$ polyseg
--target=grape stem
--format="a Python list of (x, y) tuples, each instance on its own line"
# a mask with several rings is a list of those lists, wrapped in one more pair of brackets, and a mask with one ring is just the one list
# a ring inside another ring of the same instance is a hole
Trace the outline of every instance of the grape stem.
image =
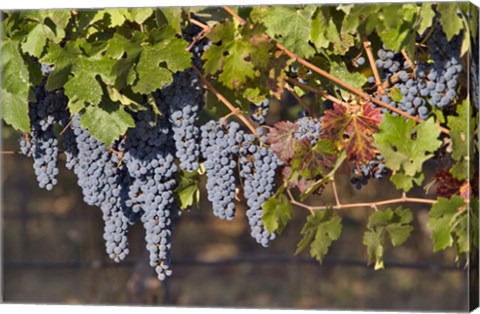
[(244, 123), (251, 132), (253, 134), (258, 138), (258, 134), (256, 132), (255, 128), (249, 120), (241, 113), (239, 109), (234, 106), (220, 93), (212, 86), (198, 68), (192, 63), (191, 65), (193, 69), (197, 75), (203, 83), (205, 88), (214, 94), (218, 99), (220, 101), (236, 116)]
[(364, 48), (366, 52), (375, 81), (375, 84), (380, 95), (384, 95), (385, 93), (383, 86), (375, 61), (372, 51), (371, 44), (371, 42), (367, 40), (366, 39), (363, 43)]
[(203, 30), (195, 37), (194, 38), (191, 43), (186, 49), (186, 51), (190, 51), (195, 45), (197, 43), (205, 37), (206, 33), (205, 29), (201, 29)]
[(341, 206), (337, 189), (335, 180), (333, 177), (331, 184), (332, 182), (332, 186), (334, 197), (335, 197), (336, 205), (337, 206)]
[(374, 202), (365, 202), (345, 204), (328, 205), (318, 206), (313, 206), (297, 201), (289, 190), (286, 191), (288, 195), (291, 203), (297, 206), (308, 210), (312, 214), (316, 211), (321, 210), (325, 210), (329, 208), (336, 209), (361, 208), (359, 207), (369, 207), (375, 210), (378, 210), (378, 206), (400, 203), (411, 203), (434, 204), (438, 201), (429, 199), (407, 197), (404, 192), (401, 197)]
[(209, 32), (211, 28), (208, 25), (204, 24), (201, 22), (191, 18), (189, 20), (190, 23), (195, 25), (203, 29), (204, 32), (207, 33)]
[[(389, 78), (383, 82), (382, 86), (384, 89), (392, 86), (400, 80), (399, 75), (399, 73), (395, 73)], [(407, 73), (408, 77), (413, 76), (413, 74), (409, 73)]]
[(315, 211), (315, 207), (310, 206), (306, 204), (299, 202), (295, 199), (290, 190), (291, 189), (287, 189), (286, 191), (288, 196), (290, 200), (290, 203), (299, 207), (304, 208), (310, 211), (311, 214), (313, 215)]
[[(374, 103), (389, 110), (407, 118), (413, 120), (418, 123), (422, 123), (424, 121), (418, 117), (409, 114), (380, 100), (373, 97), (366, 93), (362, 90), (354, 87), (332, 75), (297, 55), (265, 34), (262, 35), (266, 38), (270, 38), (275, 44), (278, 49), (282, 51), (295, 61), (301, 64), (324, 77), (336, 84), (342, 87), (356, 95)], [(224, 10), (226, 11), (241, 23), (245, 25), (245, 20), (239, 16), (232, 10), (227, 6), (223, 6)], [(435, 126), (442, 132), (448, 135), (450, 133), (449, 130), (439, 125)]]
[(410, 58), (404, 49), (401, 51), (402, 55), (405, 59), (409, 65), (413, 72), (412, 73), (413, 79), (417, 79), (416, 78), (415, 72), (416, 73), (415, 65)]
[(70, 120), (67, 124), (61, 131), (59, 134), (61, 137), (71, 125), (73, 121), (71, 118)]
[(286, 81), (298, 86), (303, 89), (309, 91), (335, 103), (345, 105), (343, 106), (348, 106), (348, 104), (336, 98), (335, 97), (315, 88), (308, 85), (300, 82), (294, 79), (288, 78), (286, 78)]

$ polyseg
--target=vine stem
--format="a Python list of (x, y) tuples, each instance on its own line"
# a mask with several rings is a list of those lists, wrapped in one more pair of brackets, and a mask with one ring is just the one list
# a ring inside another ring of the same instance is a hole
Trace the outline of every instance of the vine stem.
[(348, 104), (339, 99), (338, 99), (331, 95), (308, 85), (291, 78), (286, 78), (286, 81), (298, 86), (303, 89), (314, 93), (322, 97), (335, 103), (341, 104), (345, 106), (348, 106)]
[(202, 28), (202, 31), (193, 39), (191, 43), (186, 49), (186, 51), (190, 51), (195, 45), (197, 43), (204, 38), (206, 33), (205, 29)]
[(61, 131), (59, 134), (61, 136), (66, 132), (68, 128), (70, 128), (73, 122), (73, 121), (71, 118), (70, 120), (67, 124)]
[(203, 29), (204, 32), (208, 33), (211, 29), (208, 25), (204, 24), (201, 22), (191, 18), (189, 20), (190, 23), (195, 25)]
[(291, 204), (293, 204), (299, 207), (305, 208), (305, 209), (309, 210), (312, 215), (313, 215), (315, 211), (314, 207), (308, 205), (297, 201), (296, 200), (293, 196), (290, 190), (288, 188), (287, 190), (287, 194), (290, 199)]
[(258, 134), (256, 132), (255, 128), (249, 120), (234, 106), (220, 93), (212, 86), (198, 68), (192, 63), (192, 68), (203, 83), (206, 89), (207, 89), (215, 95), (233, 114), (239, 118), (256, 137), (258, 137)]
[[(411, 115), (376, 98), (371, 96), (360, 89), (356, 88), (341, 80), (304, 59), (300, 57), (264, 33), (263, 35), (266, 38), (270, 38), (275, 44), (278, 49), (284, 52), (287, 56), (308, 68), (347, 90), (356, 95), (363, 98), (367, 101), (370, 101), (382, 107), (386, 108), (418, 123), (422, 123), (424, 121), (418, 117)], [(239, 16), (232, 10), (227, 6), (223, 6), (224, 10), (226, 11), (241, 23), (245, 25), (245, 20)], [(449, 130), (439, 125), (435, 126), (442, 132), (446, 134), (450, 134)]]
[(312, 109), (306, 104), (296, 92), (289, 84), (285, 83), (285, 87), (294, 97), (301, 106), (308, 112), (310, 116), (316, 116)]
[(337, 189), (335, 179), (332, 180), (332, 185), (333, 193), (335, 198), (336, 204), (336, 206), (341, 206)]
[(375, 61), (372, 51), (371, 44), (371, 42), (367, 40), (366, 39), (363, 43), (364, 48), (367, 54), (372, 72), (374, 76), (376, 87), (377, 85), (378, 92), (382, 95), (386, 94), (385, 93), (383, 86)]
[(413, 72), (412, 71), (413, 79), (416, 79), (416, 70), (415, 65), (412, 61), (410, 57), (408, 55), (405, 50), (402, 50), (401, 53), (402, 55), (405, 59), (411, 68)]
[(401, 203), (411, 203), (434, 204), (438, 201), (429, 199), (407, 197), (404, 193), (401, 197), (374, 202), (364, 202), (345, 204), (339, 204), (328, 206), (329, 205), (315, 206), (311, 206), (301, 202), (297, 201), (289, 190), (286, 190), (292, 204), (308, 210), (312, 213), (319, 210), (325, 210), (329, 208), (336, 209), (361, 208), (359, 207), (369, 207), (375, 210), (378, 210), (378, 206)]

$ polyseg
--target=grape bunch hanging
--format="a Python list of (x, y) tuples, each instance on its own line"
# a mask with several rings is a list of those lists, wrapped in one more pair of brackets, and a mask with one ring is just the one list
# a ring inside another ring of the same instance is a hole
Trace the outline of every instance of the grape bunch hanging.
[[(51, 191), (57, 183), (59, 151), (64, 151), (67, 168), (75, 172), (85, 203), (101, 208), (104, 224), (104, 239), (108, 256), (118, 263), (128, 256), (128, 230), (133, 223), (143, 225), (150, 264), (161, 281), (172, 275), (172, 242), (174, 227), (184, 210), (192, 206), (198, 196), (181, 197), (186, 181), (193, 179), (196, 190), (200, 174), (206, 177), (206, 195), (217, 218), (229, 221), (235, 218), (238, 199), (246, 203), (246, 216), (252, 238), (265, 248), (281, 233), (293, 215), (293, 206), (308, 209), (308, 214), (296, 252), (310, 248), (310, 255), (321, 262), (332, 242), (340, 237), (342, 212), (332, 210), (357, 207), (374, 209), (363, 239), (370, 261), (383, 268), (382, 256), (387, 243), (398, 235), (405, 242), (413, 228), (411, 209), (401, 207), (379, 211), (377, 207), (398, 203), (431, 204), (427, 226), (431, 228), (435, 250), (456, 246), (458, 254), (468, 252), (461, 240), (469, 216), (470, 192), (477, 186), (467, 169), (478, 161), (477, 137), (472, 140), (460, 132), (475, 124), (470, 122), (478, 112), (478, 50), (471, 48), (475, 58), (467, 70), (466, 53), (476, 40), (461, 24), (470, 18), (457, 4), (400, 4), (397, 9), (405, 16), (415, 16), (416, 20), (387, 20), (382, 7), (370, 6), (368, 15), (362, 6), (340, 6), (326, 10), (320, 6), (262, 7), (236, 11), (226, 7), (221, 10), (228, 18), (195, 13), (185, 8), (173, 9), (179, 19), (171, 19), (171, 12), (151, 9), (112, 11), (99, 10), (94, 15), (73, 11), (60, 15), (26, 15), (23, 19), (29, 26), (17, 30), (17, 15), (8, 15), (3, 26), (12, 43), (17, 44), (21, 52), (6, 46), (5, 77), (18, 84), (4, 84), (5, 95), (16, 93), (9, 107), (21, 108), (14, 99), (24, 99), (25, 111), (4, 116), (5, 121), (24, 133), (20, 139), (20, 151), (32, 159), (38, 186)], [(372, 180), (388, 179), (403, 197), (344, 205), (336, 190), (335, 176), (346, 175), (355, 189), (360, 190)], [(30, 31), (54, 25), (66, 32), (56, 32), (34, 45)], [(454, 206), (460, 214), (452, 216), (448, 224), (449, 238), (442, 237), (443, 208)], [(434, 190), (437, 199), (408, 197), (407, 193), (415, 187)], [(433, 158), (442, 166), (432, 178), (427, 178), (424, 163)], [(300, 22), (306, 33), (292, 32), (290, 21), (296, 20), (297, 14), (304, 16)], [(323, 199), (323, 190), (330, 187), (336, 202)], [(447, 182), (455, 182), (455, 193), (448, 192)], [(23, 86), (24, 72), (28, 72), (29, 86)], [(313, 195), (324, 204), (311, 205)], [(467, 71), (470, 75), (470, 92), (465, 81)], [(411, 28), (413, 33), (407, 36), (403, 30)], [(378, 231), (388, 228), (394, 235)], [(386, 225), (375, 226), (380, 221)]]

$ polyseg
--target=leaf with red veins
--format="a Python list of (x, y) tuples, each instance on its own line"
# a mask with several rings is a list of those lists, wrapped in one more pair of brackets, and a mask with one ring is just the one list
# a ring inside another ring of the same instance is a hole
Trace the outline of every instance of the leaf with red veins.
[(465, 181), (454, 178), (452, 174), (446, 169), (442, 169), (435, 174), (435, 179), (438, 184), (436, 191), (436, 195), (444, 197), (449, 198), (454, 195), (458, 194), (461, 188)]
[(294, 136), (298, 129), (297, 125), (289, 121), (280, 121), (274, 125), (274, 127), (269, 130), (267, 137), (267, 141), (270, 145), (270, 147), (284, 163), (288, 163), (288, 162), (293, 156), (295, 152), (295, 147), (298, 140), (295, 139)]
[(324, 174), (325, 170), (333, 167), (336, 160), (336, 148), (333, 142), (326, 139), (318, 140), (315, 146), (311, 145), (310, 141), (298, 141), (291, 164), (294, 171), (298, 171), (302, 177), (309, 179), (313, 179), (320, 175)]
[(347, 159), (359, 163), (365, 163), (371, 160), (375, 155), (374, 139), (372, 135), (379, 131), (379, 125), (383, 117), (380, 108), (373, 108), (371, 103), (365, 103), (361, 105), (352, 104), (348, 107), (341, 104), (334, 103), (332, 110), (326, 110), (322, 119), (322, 126), (321, 130), (324, 138), (328, 138), (335, 142), (339, 143), (341, 147), (345, 149), (347, 154)]

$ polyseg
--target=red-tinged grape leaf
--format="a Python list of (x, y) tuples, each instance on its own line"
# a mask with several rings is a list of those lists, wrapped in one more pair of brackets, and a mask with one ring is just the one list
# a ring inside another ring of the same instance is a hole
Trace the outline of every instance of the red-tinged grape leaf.
[[(323, 177), (319, 176), (314, 180), (310, 180), (306, 178), (301, 176), (298, 172), (292, 172), (292, 167), (283, 167), (281, 172), (284, 179), (287, 183), (287, 187), (290, 189), (294, 189), (297, 188), (300, 193), (303, 194), (308, 190), (313, 187), (317, 180)], [(321, 195), (325, 189), (325, 185), (319, 185), (312, 193), (316, 195)]]
[(283, 162), (287, 163), (293, 156), (295, 152), (295, 146), (298, 141), (294, 137), (295, 132), (297, 132), (298, 126), (292, 122), (288, 121), (280, 121), (275, 124), (273, 128), (271, 128), (267, 136), (267, 141), (270, 145), (271, 148)]
[(265, 84), (268, 88), (273, 96), (280, 100), (283, 94), (284, 90), (284, 81), (286, 77), (286, 69), (291, 62), (291, 58), (282, 52), (281, 51), (272, 54), (273, 57), (269, 59), (268, 71), (268, 75), (260, 75), (260, 82)]
[(347, 159), (359, 163), (363, 163), (367, 162), (373, 158), (375, 154), (374, 149), (374, 139), (372, 135), (379, 131), (379, 125), (382, 119), (382, 114), (379, 108), (373, 108), (369, 102), (362, 105), (351, 105), (349, 108), (341, 104), (334, 104), (332, 110), (326, 110), (322, 122), (322, 131), (325, 137), (339, 144), (347, 151)]
[(319, 140), (314, 147), (309, 141), (297, 141), (297, 145), (295, 147), (295, 153), (291, 162), (293, 170), (299, 172), (303, 178), (313, 179), (320, 175), (322, 175), (326, 169), (330, 169), (334, 166), (336, 159), (335, 152), (336, 154), (336, 148), (333, 142), (325, 139), (326, 140)]
[(449, 198), (453, 195), (458, 194), (460, 188), (465, 181), (454, 178), (452, 174), (448, 170), (444, 169), (439, 171), (435, 174), (435, 179), (438, 184), (436, 191), (437, 196), (441, 196), (444, 197)]

